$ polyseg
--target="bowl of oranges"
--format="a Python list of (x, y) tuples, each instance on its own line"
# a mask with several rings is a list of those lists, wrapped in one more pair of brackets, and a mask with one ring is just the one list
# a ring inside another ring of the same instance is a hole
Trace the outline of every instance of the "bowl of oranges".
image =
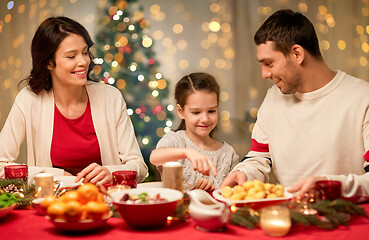
[(87, 183), (79, 186), (77, 189), (73, 189), (64, 193), (63, 195), (58, 198), (51, 196), (45, 197), (40, 204), (39, 209), (40, 213), (46, 213), (46, 218), (50, 220), (57, 228), (66, 231), (85, 231), (95, 229), (104, 225), (107, 219), (113, 215), (104, 199), (104, 196), (94, 184)]

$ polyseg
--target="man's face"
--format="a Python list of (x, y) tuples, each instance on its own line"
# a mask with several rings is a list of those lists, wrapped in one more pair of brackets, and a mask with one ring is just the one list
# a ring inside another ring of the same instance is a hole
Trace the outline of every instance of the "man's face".
[(294, 61), (292, 53), (286, 56), (281, 52), (274, 49), (274, 42), (268, 40), (265, 44), (261, 44), (257, 46), (257, 59), (262, 65), (262, 76), (265, 80), (269, 78), (273, 81), (283, 94), (292, 94), (298, 91), (298, 89), (301, 85), (301, 80), (300, 75), (297, 68), (298, 64)]

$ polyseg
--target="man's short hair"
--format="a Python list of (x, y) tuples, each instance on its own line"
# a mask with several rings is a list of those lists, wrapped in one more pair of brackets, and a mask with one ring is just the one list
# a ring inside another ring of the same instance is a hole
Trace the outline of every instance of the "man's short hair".
[(320, 52), (318, 39), (313, 25), (305, 16), (298, 12), (295, 12), (290, 9), (283, 9), (285, 10), (280, 10), (271, 15), (261, 26), (255, 34), (254, 39), (255, 44), (258, 45), (265, 43), (268, 41), (273, 41), (274, 43), (275, 49), (281, 52), (287, 56), (290, 52), (293, 45), (297, 44), (301, 46), (315, 58), (321, 58), (321, 52)]

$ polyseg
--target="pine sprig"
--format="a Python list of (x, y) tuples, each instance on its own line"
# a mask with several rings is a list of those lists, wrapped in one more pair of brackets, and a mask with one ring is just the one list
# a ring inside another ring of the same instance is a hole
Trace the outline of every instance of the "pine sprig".
[(255, 211), (252, 209), (248, 207), (241, 207), (243, 208), (238, 208), (238, 210), (236, 212), (232, 213), (230, 221), (231, 224), (237, 225), (245, 227), (249, 229), (254, 229), (259, 223), (259, 214)]
[[(351, 216), (361, 216), (369, 218), (368, 214), (363, 207), (351, 202), (340, 199), (332, 201), (326, 200), (319, 200), (314, 203), (309, 203), (307, 208), (317, 210), (318, 215), (307, 215), (302, 213), (298, 204), (292, 203), (286, 204), (290, 211), (291, 220), (293, 224), (300, 224), (307, 227), (311, 225), (323, 229), (331, 230), (336, 228), (340, 225), (348, 226)], [(259, 225), (259, 215), (255, 211), (248, 207), (237, 208), (237, 211), (232, 214), (230, 222), (231, 224), (245, 227), (249, 229), (253, 229)]]
[(16, 195), (19, 199), (17, 203), (17, 207), (19, 208), (23, 208), (31, 205), (35, 195), (35, 184), (33, 183), (29, 183), (20, 179), (0, 179), (0, 188), (3, 192), (6, 187), (13, 185), (20, 191), (12, 194)]

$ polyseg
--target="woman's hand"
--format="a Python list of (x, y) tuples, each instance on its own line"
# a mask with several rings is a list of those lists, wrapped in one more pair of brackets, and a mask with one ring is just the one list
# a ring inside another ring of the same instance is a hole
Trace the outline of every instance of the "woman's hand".
[(194, 171), (198, 171), (198, 172), (208, 176), (211, 169), (215, 177), (217, 175), (217, 171), (215, 165), (211, 159), (205, 155), (191, 148), (186, 148), (185, 151), (186, 158), (192, 163)]
[(95, 163), (92, 163), (81, 171), (82, 172), (77, 173), (77, 177), (74, 182), (77, 182), (84, 178), (83, 183), (85, 183), (90, 182), (95, 184), (98, 183), (103, 184), (112, 182), (112, 175), (110, 171), (106, 168), (102, 166)]
[(209, 192), (214, 191), (215, 188), (213, 184), (207, 179), (203, 178), (199, 178), (197, 182), (194, 187), (196, 189), (201, 189)]
[(72, 176), (74, 175), (69, 172), (64, 170), (64, 176)]

